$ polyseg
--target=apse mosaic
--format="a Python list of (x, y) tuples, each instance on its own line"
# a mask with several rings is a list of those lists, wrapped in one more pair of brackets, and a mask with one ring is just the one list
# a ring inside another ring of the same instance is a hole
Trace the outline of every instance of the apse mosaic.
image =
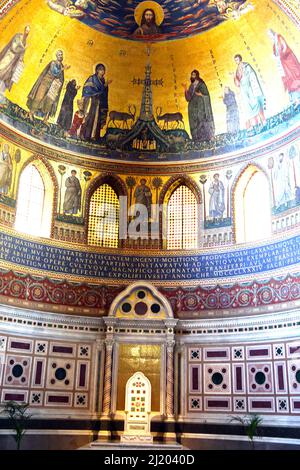
[(254, 8), (251, 2), (244, 0), (175, 0), (143, 1), (131, 0), (127, 1), (117, 0), (112, 1), (106, 0), (47, 0), (48, 6), (55, 11), (71, 18), (77, 18), (85, 24), (92, 27), (101, 32), (122, 38), (148, 41), (176, 39), (200, 33), (229, 19), (237, 19)]
[[(84, 154), (112, 159), (138, 161), (161, 161), (195, 159), (222, 154), (260, 143), (294, 127), (299, 122), (300, 81), (298, 28), (275, 2), (214, 1), (178, 2), (178, 7), (168, 2), (132, 2), (120, 7), (119, 2), (59, 1), (23, 0), (13, 7), (1, 21), (0, 68), (0, 108), (2, 120), (19, 131), (48, 144)], [(161, 35), (163, 40), (171, 36), (176, 40), (162, 43), (151, 40), (152, 34), (143, 33), (143, 27), (151, 29), (146, 22), (142, 24), (143, 4), (149, 15), (154, 15), (165, 33), (155, 33), (154, 38)], [(200, 29), (207, 29), (206, 34), (181, 39), (185, 27), (189, 30), (191, 21), (195, 21)], [(122, 32), (139, 40), (134, 42), (121, 39)], [(117, 36), (113, 37), (97, 30), (99, 25)], [(76, 19), (64, 11), (75, 12)]]

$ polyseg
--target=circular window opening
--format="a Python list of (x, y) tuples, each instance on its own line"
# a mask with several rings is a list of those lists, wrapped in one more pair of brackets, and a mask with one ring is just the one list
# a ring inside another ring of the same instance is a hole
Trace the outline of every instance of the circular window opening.
[(131, 311), (132, 307), (130, 303), (127, 302), (123, 304), (122, 307), (122, 311), (125, 313), (129, 313)]
[(157, 313), (159, 313), (161, 309), (160, 305), (156, 303), (154, 304), (152, 304), (151, 307), (151, 311), (156, 314)]
[(135, 306), (135, 313), (138, 315), (145, 315), (147, 313), (148, 307), (146, 303), (142, 302), (138, 302)]
[(146, 297), (146, 293), (143, 291), (139, 291), (137, 294), (138, 298), (140, 299), (144, 299)]

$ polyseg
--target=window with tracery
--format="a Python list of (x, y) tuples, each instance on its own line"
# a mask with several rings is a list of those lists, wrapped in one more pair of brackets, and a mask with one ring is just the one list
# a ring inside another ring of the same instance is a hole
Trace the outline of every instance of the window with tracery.
[(196, 198), (192, 191), (186, 185), (181, 185), (173, 192), (168, 202), (167, 209), (167, 249), (177, 250), (178, 249), (194, 249), (198, 247), (198, 228), (199, 224), (198, 219), (198, 210)]
[(51, 220), (49, 217), (45, 217), (45, 187), (43, 179), (40, 173), (34, 164), (29, 164), (23, 171), (20, 177), (16, 212), (15, 227), (19, 231), (33, 235), (40, 236), (50, 236), (51, 224)]
[(90, 199), (89, 214), (88, 237), (88, 244), (104, 247), (113, 248), (117, 248), (119, 245), (119, 216), (120, 206), (118, 196), (112, 187), (107, 184), (103, 184), (97, 188)]

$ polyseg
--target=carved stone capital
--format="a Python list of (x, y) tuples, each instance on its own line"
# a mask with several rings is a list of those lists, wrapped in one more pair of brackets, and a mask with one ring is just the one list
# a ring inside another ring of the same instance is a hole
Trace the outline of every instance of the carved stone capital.
[(111, 338), (106, 338), (104, 342), (106, 351), (108, 354), (108, 352), (112, 352), (113, 347), (115, 343), (115, 340)]
[(170, 352), (174, 352), (175, 340), (173, 339), (167, 339), (166, 346), (167, 344), (167, 351)]

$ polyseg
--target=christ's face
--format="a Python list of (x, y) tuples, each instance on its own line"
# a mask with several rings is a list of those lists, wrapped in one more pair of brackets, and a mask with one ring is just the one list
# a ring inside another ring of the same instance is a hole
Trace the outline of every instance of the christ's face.
[(196, 81), (195, 80), (197, 79), (197, 76), (195, 72), (192, 72), (191, 77), (191, 79), (190, 79), (192, 83)]
[(63, 61), (63, 55), (62, 51), (60, 51), (56, 54), (58, 55), (56, 56), (58, 61), (61, 62)]
[(241, 60), (239, 56), (235, 57), (234, 59), (236, 63), (236, 64), (240, 64)]
[(149, 25), (154, 22), (154, 15), (152, 11), (150, 10), (146, 10), (144, 14), (144, 17), (147, 24)]

